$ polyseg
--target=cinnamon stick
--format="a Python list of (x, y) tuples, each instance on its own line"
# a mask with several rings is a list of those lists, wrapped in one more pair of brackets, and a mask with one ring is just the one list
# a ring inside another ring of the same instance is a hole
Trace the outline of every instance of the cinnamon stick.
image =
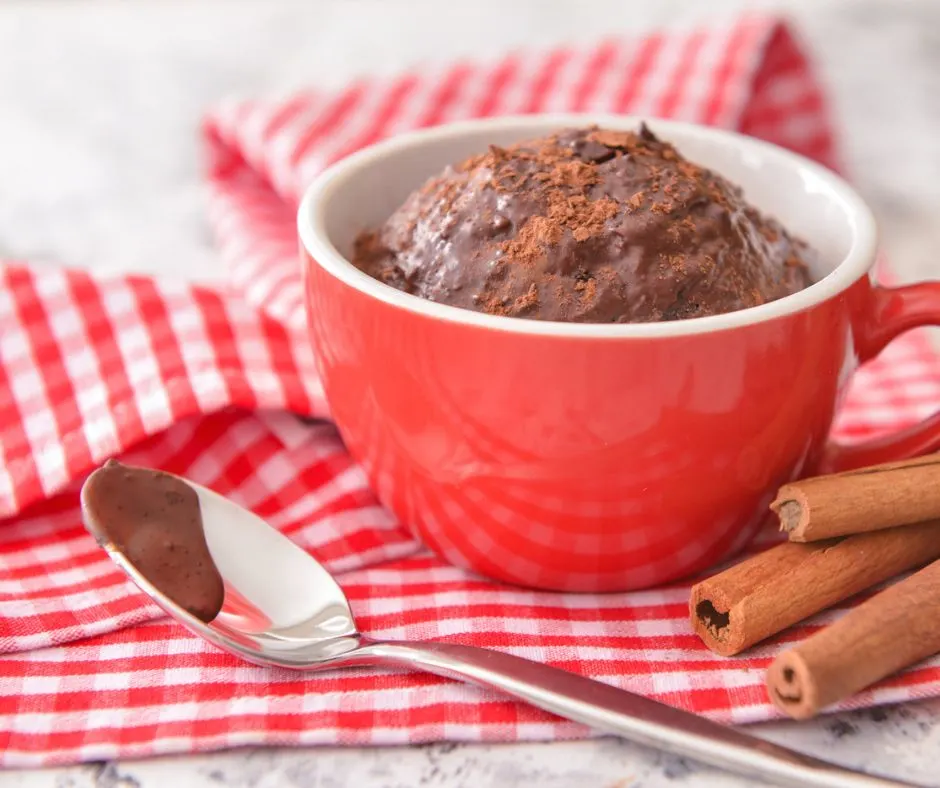
[(940, 563), (936, 561), (927, 567), (868, 600), (832, 625), (814, 635), (798, 646), (779, 655), (767, 671), (767, 686), (770, 697), (779, 708), (798, 720), (814, 716), (823, 708), (841, 700), (877, 681), (940, 651)]
[(912, 524), (940, 517), (940, 455), (934, 454), (905, 461), (885, 464), (843, 473), (801, 480), (782, 486), (770, 508), (779, 516), (781, 530), (787, 532), (790, 541), (806, 542)]
[(867, 588), (940, 557), (940, 520), (809, 544), (787, 542), (763, 552), (695, 585), (690, 595), (690, 618), (693, 629), (712, 651), (725, 656), (733, 655)]

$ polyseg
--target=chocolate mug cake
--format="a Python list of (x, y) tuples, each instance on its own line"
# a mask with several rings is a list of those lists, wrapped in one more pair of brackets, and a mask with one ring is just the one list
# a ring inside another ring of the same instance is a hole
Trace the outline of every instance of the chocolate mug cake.
[(739, 188), (719, 175), (682, 157), (672, 145), (659, 139), (644, 125), (637, 133), (590, 128), (563, 130), (545, 137), (489, 150), (455, 165), (427, 181), (380, 228), (359, 235), (354, 251), (355, 266), (393, 287), (433, 301), (495, 315), (564, 322), (617, 323), (667, 321), (727, 313), (778, 299), (811, 285), (808, 263), (814, 257), (811, 248), (748, 204)]

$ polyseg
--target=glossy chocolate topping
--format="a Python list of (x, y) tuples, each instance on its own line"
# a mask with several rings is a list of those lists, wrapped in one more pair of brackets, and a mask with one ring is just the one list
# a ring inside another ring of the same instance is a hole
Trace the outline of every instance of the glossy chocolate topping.
[(157, 470), (125, 466), (112, 460), (91, 475), (83, 491), (83, 505), (98, 542), (111, 542), (150, 583), (178, 605), (203, 621), (208, 622), (215, 618), (223, 604), (224, 592), (222, 579), (213, 561), (205, 539), (198, 495), (192, 487), (177, 477)]
[(569, 322), (645, 322), (681, 319), (723, 313), (757, 305), (797, 292), (811, 283), (806, 263), (813, 256), (809, 248), (745, 202), (741, 190), (717, 174), (682, 158), (673, 147), (642, 127), (638, 133), (588, 129), (562, 131), (551, 136), (489, 151), (448, 169), (413, 193), (378, 231), (365, 233), (356, 241), (355, 265), (393, 287), (434, 301), (496, 315)]

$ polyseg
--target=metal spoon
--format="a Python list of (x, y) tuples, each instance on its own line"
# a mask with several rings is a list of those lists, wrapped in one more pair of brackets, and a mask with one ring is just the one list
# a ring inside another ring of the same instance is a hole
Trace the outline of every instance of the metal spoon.
[(302, 670), (331, 670), (344, 667), (376, 666), (419, 670), (491, 688), (568, 719), (641, 744), (780, 785), (853, 788), (915, 785), (854, 772), (635, 694), (566, 671), (499, 652), (463, 645), (427, 642), (417, 643), (372, 641), (358, 632), (347, 600), (338, 584), (310, 555), (254, 514), (204, 487), (185, 480), (198, 494), (207, 544), (225, 584), (225, 602), (217, 618), (206, 624), (180, 608), (147, 580), (108, 538), (93, 516), (86, 495), (88, 484), (81, 490), (84, 524), (138, 587), (191, 632), (254, 664)]

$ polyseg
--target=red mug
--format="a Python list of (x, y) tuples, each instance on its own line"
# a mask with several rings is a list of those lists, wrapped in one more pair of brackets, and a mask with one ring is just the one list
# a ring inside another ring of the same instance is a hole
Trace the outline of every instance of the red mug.
[(648, 125), (690, 159), (710, 167), (743, 187), (747, 199), (815, 246), (821, 261), (811, 287), (773, 303), (717, 316), (649, 324), (570, 324), (494, 316), (427, 301), (386, 286), (355, 268), (347, 259), (358, 232), (380, 225), (415, 187), (444, 167), (488, 148), (576, 125), (636, 129), (638, 117), (556, 116), (517, 117), (465, 122), (404, 135), (354, 154), (330, 168), (308, 189), (298, 212), (310, 333), (332, 415), (351, 453), (362, 464), (380, 500), (430, 548), (454, 564), (512, 584), (570, 591), (623, 591), (660, 584), (706, 568), (742, 547), (764, 519), (776, 488), (796, 477), (906, 457), (940, 446), (940, 416), (878, 441), (847, 448), (827, 440), (833, 418), (854, 369), (908, 328), (940, 322), (940, 282), (888, 289), (869, 283), (876, 252), (876, 222), (860, 197), (836, 175), (806, 159), (764, 142), (725, 131), (656, 119)]

